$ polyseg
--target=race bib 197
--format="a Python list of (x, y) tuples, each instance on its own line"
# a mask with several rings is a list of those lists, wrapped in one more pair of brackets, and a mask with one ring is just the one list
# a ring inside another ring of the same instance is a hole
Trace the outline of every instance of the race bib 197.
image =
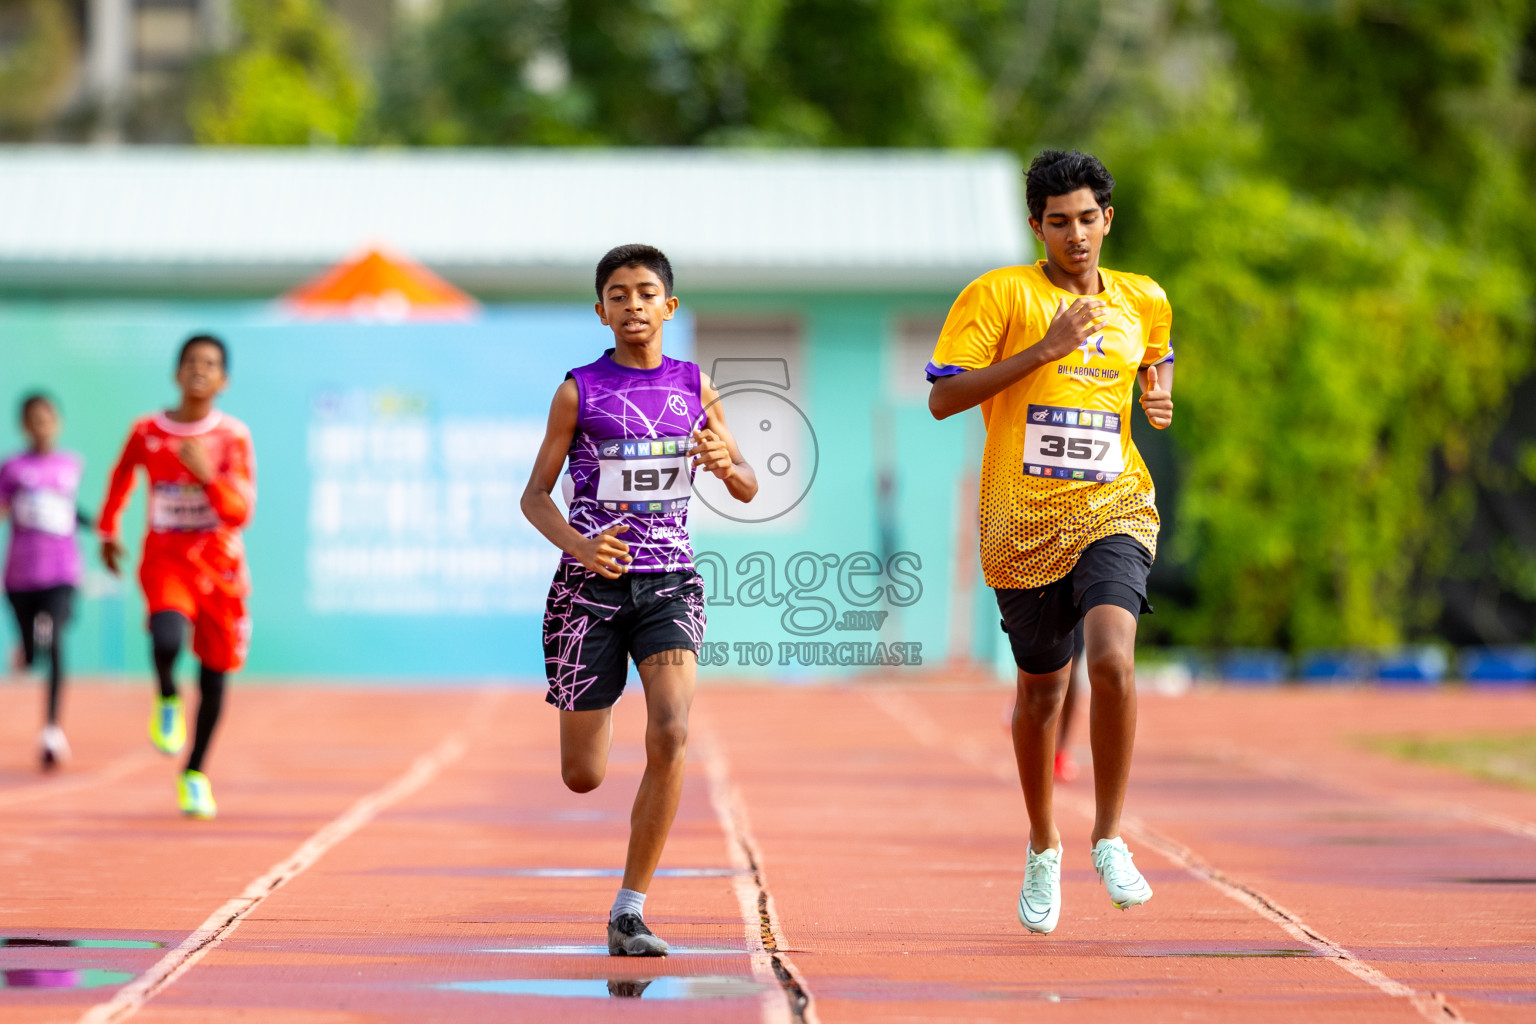
[(77, 522), (77, 511), (74, 502), (68, 497), (60, 492), (42, 489), (18, 491), (14, 497), (12, 512), (15, 524), (22, 528), (58, 536), (73, 536)]
[(154, 486), (150, 498), (149, 520), (151, 530), (158, 532), (189, 532), (213, 530), (219, 526), (219, 519), (212, 507), (203, 488), (198, 485), (159, 483)]
[(1124, 469), (1120, 434), (1121, 416), (1115, 413), (1031, 404), (1028, 408), (1024, 444), (1024, 473), (1030, 476), (1106, 483), (1116, 478)]
[(694, 442), (690, 436), (647, 440), (611, 439), (597, 442), (599, 465), (597, 499), (604, 510), (649, 514), (668, 514), (685, 510), (691, 491), (690, 455)]

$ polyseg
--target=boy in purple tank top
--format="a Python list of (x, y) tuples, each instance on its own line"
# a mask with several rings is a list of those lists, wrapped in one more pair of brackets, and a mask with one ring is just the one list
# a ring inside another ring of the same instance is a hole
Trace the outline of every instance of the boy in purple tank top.
[[(714, 387), (697, 365), (662, 355), (663, 325), (677, 310), (671, 265), (658, 249), (630, 244), (607, 252), (596, 268), (597, 315), (614, 333), (615, 345), (594, 362), (571, 370), (554, 397), (544, 438), (520, 504), (527, 519), (564, 553), (548, 596), (543, 631), (549, 702), (560, 710), (562, 778), (573, 792), (588, 793), (602, 783), (611, 741), (611, 712), (625, 685), (629, 658), (637, 664), (647, 703), (646, 766), (635, 801), (623, 883), (609, 913), (608, 940), (610, 955), (661, 956), (669, 947), (643, 924), (642, 907), (677, 809), (681, 792), (688, 722), (705, 622), (703, 584), (694, 568), (686, 522), (694, 471), (714, 472), (738, 501), (751, 501), (758, 485), (724, 421)], [(550, 494), (568, 463), (564, 486), (570, 518), (563, 517)]]
[(18, 621), (23, 661), (31, 666), (41, 645), (51, 652), (46, 724), (39, 741), (42, 768), (50, 770), (69, 756), (69, 747), (57, 720), (63, 676), (62, 637), (72, 612), (74, 590), (80, 578), (81, 562), (75, 536), (80, 519), (76, 498), (84, 464), (79, 455), (54, 449), (61, 425), (56, 405), (46, 395), (32, 394), (21, 403), (21, 420), (30, 448), (0, 464), (0, 515), (9, 515), (13, 531), (5, 563), (4, 586)]

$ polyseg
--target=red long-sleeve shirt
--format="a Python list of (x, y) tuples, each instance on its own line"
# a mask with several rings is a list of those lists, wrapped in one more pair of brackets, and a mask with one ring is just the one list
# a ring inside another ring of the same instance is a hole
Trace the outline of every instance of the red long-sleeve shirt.
[[(255, 458), (249, 429), (236, 418), (217, 411), (195, 423), (178, 423), (159, 413), (136, 420), (111, 476), (97, 526), (102, 538), (117, 538), (122, 510), (136, 482), (136, 470), (142, 465), (150, 481), (150, 490), (144, 556), (146, 562), (160, 558), (188, 560), (201, 571), (236, 583), (237, 589), (247, 589), (241, 530), (251, 519), (255, 502)], [(215, 476), (206, 484), (198, 480), (180, 459), (180, 444), (196, 437), (204, 447)]]

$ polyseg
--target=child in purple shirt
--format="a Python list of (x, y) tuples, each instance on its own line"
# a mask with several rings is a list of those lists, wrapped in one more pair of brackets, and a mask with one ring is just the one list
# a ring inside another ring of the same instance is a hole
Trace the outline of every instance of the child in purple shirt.
[[(595, 277), (597, 316), (614, 334), (614, 346), (592, 363), (573, 369), (554, 395), (547, 429), (520, 506), (531, 523), (564, 553), (545, 606), (544, 641), (549, 702), (560, 710), (562, 778), (573, 792), (588, 793), (604, 779), (612, 734), (611, 711), (626, 685), (628, 661), (636, 663), (647, 705), (646, 766), (636, 798), (622, 885), (609, 912), (608, 951), (614, 956), (662, 956), (670, 947), (643, 923), (643, 905), (680, 800), (688, 720), (705, 623), (703, 583), (694, 568), (687, 527), (687, 506), (696, 469), (715, 473), (735, 499), (747, 503), (758, 491), (755, 473), (742, 457), (720, 409), (718, 392), (697, 365), (662, 354), (663, 326), (679, 308), (667, 256), (649, 245), (627, 245), (614, 248), (600, 260)], [(569, 518), (562, 516), (551, 495), (565, 465), (570, 489)]]
[(46, 724), (40, 740), (42, 767), (50, 770), (69, 756), (68, 744), (58, 724), (59, 697), (63, 679), (62, 636), (72, 611), (74, 591), (80, 577), (81, 561), (75, 538), (79, 518), (76, 497), (84, 463), (78, 454), (55, 450), (61, 423), (56, 404), (45, 395), (32, 394), (21, 403), (21, 422), (29, 443), (28, 450), (0, 463), (0, 515), (9, 515), (13, 529), (4, 570), (4, 586), (17, 618), (25, 663), (32, 665), (40, 645), (48, 648), (51, 656)]

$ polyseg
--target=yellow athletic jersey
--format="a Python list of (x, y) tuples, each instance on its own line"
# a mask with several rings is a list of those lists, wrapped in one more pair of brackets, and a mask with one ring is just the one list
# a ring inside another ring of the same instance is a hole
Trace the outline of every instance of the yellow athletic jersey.
[[(1043, 367), (981, 404), (987, 432), (980, 482), (981, 557), (987, 584), (995, 588), (1039, 588), (1066, 575), (1089, 544), (1108, 535), (1127, 534), (1136, 538), (1155, 556), (1159, 524), (1152, 479), (1132, 440), (1133, 383), (1139, 368), (1172, 361), (1171, 309), (1164, 291), (1148, 277), (1100, 268), (1104, 291), (1092, 297), (1103, 301), (1109, 318), (1100, 333), (1059, 361)], [(983, 275), (965, 288), (951, 308), (927, 370), (930, 379), (993, 365), (1041, 340), (1064, 298), (1069, 304), (1080, 297), (1052, 285), (1041, 261), (1037, 265), (1002, 268)]]

